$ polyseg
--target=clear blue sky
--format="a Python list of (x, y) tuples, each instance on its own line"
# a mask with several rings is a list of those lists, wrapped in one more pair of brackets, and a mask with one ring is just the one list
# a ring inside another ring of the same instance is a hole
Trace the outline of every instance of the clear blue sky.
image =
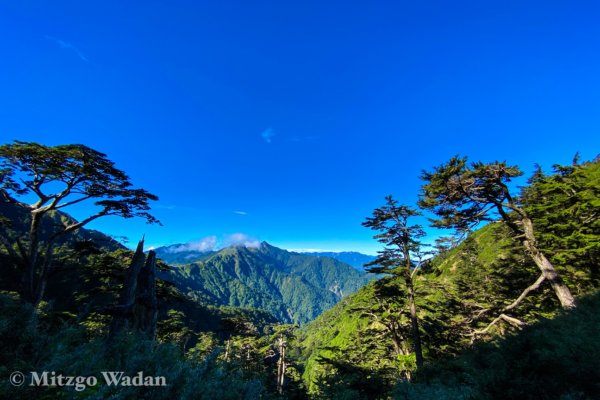
[[(404, 203), (414, 203), (419, 189), (418, 174), (459, 153), (478, 160), (505, 160), (530, 171), (536, 162), (548, 168), (554, 163), (569, 163), (577, 150), (588, 160), (600, 152), (600, 5), (591, 1), (421, 1), (358, 2), (102, 1), (28, 1), (0, 2), (0, 144), (16, 139), (47, 144), (83, 143), (105, 153), (131, 176), (133, 183), (160, 196), (153, 211), (165, 226), (149, 226), (138, 220), (103, 219), (90, 227), (135, 240), (145, 233), (149, 245), (186, 242), (214, 235), (221, 241), (238, 232), (291, 249), (357, 250), (373, 254), (379, 247), (361, 223), (391, 193)], [(79, 207), (72, 215), (83, 216), (87, 209)]]

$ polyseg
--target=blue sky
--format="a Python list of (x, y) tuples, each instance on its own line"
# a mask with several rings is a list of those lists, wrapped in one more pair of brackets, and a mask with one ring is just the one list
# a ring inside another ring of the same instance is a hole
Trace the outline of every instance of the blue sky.
[[(569, 163), (577, 150), (587, 160), (600, 151), (600, 8), (596, 2), (561, 1), (345, 2), (50, 1), (0, 2), (0, 143), (16, 139), (47, 144), (82, 143), (106, 153), (138, 185), (160, 196), (153, 211), (165, 226), (148, 226), (140, 220), (101, 219), (89, 227), (135, 240), (145, 233), (149, 246), (201, 240), (213, 236), (223, 244), (240, 233), (290, 249), (357, 250), (373, 254), (379, 247), (361, 223), (390, 193), (403, 202), (414, 205), (419, 188), (418, 175), (458, 153), (484, 161), (505, 160), (530, 172), (536, 161), (548, 169), (554, 163)], [(80, 207), (71, 211), (75, 217), (86, 215), (89, 209)]]

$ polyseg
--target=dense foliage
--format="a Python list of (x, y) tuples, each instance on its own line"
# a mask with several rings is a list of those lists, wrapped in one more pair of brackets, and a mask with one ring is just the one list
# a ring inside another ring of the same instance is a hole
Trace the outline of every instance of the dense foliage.
[[(3, 317), (0, 326), (0, 342), (4, 345), (0, 358), (0, 398), (13, 399), (75, 399), (79, 398), (144, 399), (269, 399), (278, 397), (274, 388), (273, 367), (261, 361), (271, 346), (267, 335), (260, 344), (263, 348), (252, 348), (253, 359), (247, 359), (240, 345), (226, 359), (224, 347), (212, 335), (205, 336), (193, 347), (184, 353), (174, 342), (154, 342), (132, 334), (121, 335), (113, 345), (108, 346), (104, 336), (78, 323), (63, 323), (56, 326), (56, 317), (45, 310), (50, 306), (42, 303), (38, 312), (34, 315), (30, 306), (20, 304), (14, 295), (3, 293), (0, 297), (0, 312)], [(111, 386), (104, 384), (86, 387), (79, 391), (73, 387), (31, 387), (27, 385), (16, 387), (9, 384), (8, 375), (14, 371), (55, 371), (66, 376), (95, 376), (101, 381), (103, 371), (123, 371), (127, 375), (135, 376), (141, 370), (145, 376), (161, 376), (165, 378), (167, 387)]]
[[(595, 398), (598, 393), (591, 370), (597, 369), (595, 335), (598, 319), (589, 317), (598, 299), (589, 300), (573, 315), (559, 313), (560, 305), (549, 285), (540, 285), (529, 292), (515, 305), (517, 299), (535, 280), (539, 273), (536, 265), (509, 227), (502, 223), (492, 222), (467, 236), (456, 248), (446, 248), (417, 274), (414, 283), (423, 339), (426, 371), (413, 377), (410, 384), (402, 372), (415, 369), (413, 360), (398, 358), (386, 336), (389, 331), (384, 324), (394, 321), (403, 327), (405, 336), (411, 323), (407, 317), (407, 298), (401, 277), (385, 279), (372, 283), (321, 316), (301, 331), (302, 356), (306, 363), (304, 375), (310, 393), (321, 398), (385, 398), (392, 395), (395, 382), (404, 382), (395, 394), (404, 398), (536, 398), (537, 391), (547, 398)], [(599, 216), (600, 162), (596, 161), (566, 167), (557, 165), (553, 175), (537, 174), (522, 194), (522, 204), (534, 220), (540, 247), (547, 253), (567, 284), (577, 296), (596, 292), (598, 285), (598, 246), (600, 242)], [(572, 384), (562, 383), (559, 389), (548, 383), (564, 374), (570, 377), (583, 372)], [(517, 335), (494, 351), (496, 345), (478, 344), (494, 341), (497, 335)], [(484, 367), (474, 361), (479, 356), (500, 360)], [(380, 290), (396, 290), (396, 295), (381, 302)], [(528, 325), (534, 325), (561, 315), (537, 328), (521, 330)], [(561, 342), (555, 353), (547, 348), (556, 345), (554, 341)], [(453, 358), (467, 349), (472, 349), (454, 362)], [(521, 363), (518, 369), (511, 370), (513, 363)], [(463, 375), (459, 375), (458, 365), (463, 367)], [(548, 340), (539, 340), (548, 333)]]
[(413, 383), (401, 382), (395, 390), (395, 399), (491, 399), (527, 399), (531, 400), (556, 399), (600, 399), (600, 342), (596, 339), (600, 328), (600, 293), (586, 298), (580, 298), (580, 303), (574, 312), (560, 314), (553, 319), (543, 319), (535, 325), (526, 328), (517, 335), (513, 335), (491, 342), (479, 343), (456, 358), (440, 360), (429, 365)]

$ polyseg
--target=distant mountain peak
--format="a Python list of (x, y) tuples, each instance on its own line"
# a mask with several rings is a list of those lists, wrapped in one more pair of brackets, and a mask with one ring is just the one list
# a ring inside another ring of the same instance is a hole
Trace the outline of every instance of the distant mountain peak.
[(373, 261), (377, 258), (371, 255), (367, 255), (359, 252), (353, 251), (343, 251), (341, 252), (304, 252), (299, 254), (303, 254), (321, 257), (329, 257), (353, 266), (356, 269), (360, 271), (365, 271), (364, 265)]
[[(282, 322), (303, 324), (313, 319), (324, 310), (331, 307), (345, 296), (355, 291), (374, 278), (366, 274), (356, 271), (348, 264), (329, 257), (318, 257), (289, 252), (262, 241), (258, 247), (248, 247), (241, 245), (229, 246), (187, 265), (181, 265), (162, 278), (174, 281), (182, 292), (216, 305), (257, 308), (267, 310)], [(173, 254), (166, 253), (167, 257)]]

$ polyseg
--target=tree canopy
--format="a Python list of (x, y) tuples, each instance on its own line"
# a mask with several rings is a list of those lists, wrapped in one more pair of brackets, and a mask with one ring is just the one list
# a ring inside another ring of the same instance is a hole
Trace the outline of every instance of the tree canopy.
[(128, 176), (122, 171), (115, 167), (105, 154), (80, 144), (61, 145), (52, 147), (34, 143), (15, 141), (14, 143), (0, 146), (0, 192), (6, 201), (17, 202), (18, 197), (32, 194), (37, 199), (29, 207), (37, 213), (44, 213), (51, 210), (58, 210), (91, 199), (97, 199), (95, 204), (101, 208), (98, 212), (78, 223), (76, 229), (95, 219), (103, 216), (114, 215), (126, 218), (141, 217), (154, 224), (159, 221), (149, 213), (149, 201), (159, 198), (144, 189), (133, 188)]
[(568, 287), (564, 284), (557, 271), (538, 245), (533, 223), (525, 208), (519, 202), (518, 197), (511, 194), (508, 185), (512, 178), (523, 175), (517, 166), (509, 166), (504, 162), (497, 161), (489, 163), (477, 162), (467, 163), (467, 158), (455, 156), (445, 163), (437, 167), (431, 172), (423, 171), (421, 178), (425, 181), (419, 202), (420, 207), (433, 211), (439, 218), (431, 220), (435, 227), (451, 228), (464, 232), (469, 230), (481, 222), (498, 216), (511, 229), (513, 233), (522, 243), (528, 253), (541, 271), (540, 277), (519, 296), (518, 302), (525, 295), (534, 290), (544, 281), (548, 281), (554, 290), (559, 301), (564, 308), (575, 307), (575, 300)]
[[(142, 217), (150, 223), (160, 223), (149, 213), (150, 207), (149, 202), (159, 198), (144, 189), (133, 188), (128, 176), (122, 171), (115, 167), (105, 154), (80, 144), (48, 146), (30, 142), (15, 141), (14, 143), (0, 146), (0, 200), (20, 206), (28, 210), (30, 221), (29, 233), (26, 239), (12, 234), (6, 223), (0, 225), (3, 232), (1, 242), (10, 254), (23, 268), (22, 286), (21, 293), (24, 300), (37, 305), (42, 298), (47, 277), (52, 265), (53, 250), (55, 242), (58, 238), (78, 229), (98, 218), (112, 215), (125, 218)], [(53, 224), (50, 230), (42, 235), (42, 226), (45, 216), (50, 212), (57, 211), (88, 200), (95, 200), (96, 212), (80, 221), (71, 220), (64, 224)], [(10, 238), (16, 243), (16, 248)]]
[[(409, 218), (421, 215), (417, 210), (405, 205), (400, 205), (391, 195), (386, 197), (386, 202), (384, 206), (374, 209), (372, 217), (367, 218), (363, 226), (379, 232), (373, 237), (385, 246), (376, 259), (366, 266), (372, 266), (369, 272), (382, 273), (389, 273), (403, 278), (410, 315), (412, 336), (417, 368), (421, 368), (423, 364), (423, 359), (417, 312), (415, 301), (415, 293), (413, 281), (414, 274), (419, 268), (421, 263), (414, 265), (411, 257), (422, 258), (420, 238), (424, 237), (425, 233), (420, 225), (410, 225)], [(393, 337), (398, 338), (396, 321), (392, 325), (388, 325)], [(402, 346), (396, 340), (394, 344), (399, 356)]]

